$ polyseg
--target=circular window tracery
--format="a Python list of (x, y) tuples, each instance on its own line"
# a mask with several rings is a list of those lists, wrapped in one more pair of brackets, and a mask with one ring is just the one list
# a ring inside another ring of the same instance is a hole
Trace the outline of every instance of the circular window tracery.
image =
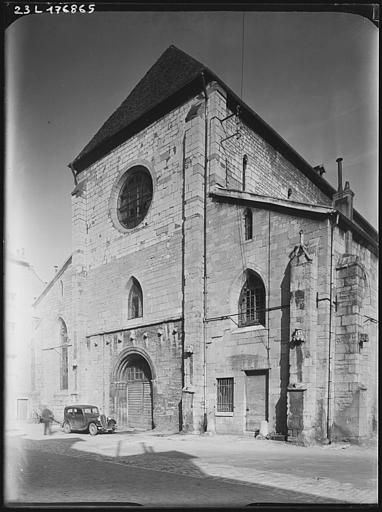
[(153, 192), (152, 178), (148, 170), (142, 166), (136, 166), (129, 170), (120, 190), (117, 203), (117, 217), (122, 226), (128, 229), (134, 228), (143, 220), (147, 213), (151, 203)]

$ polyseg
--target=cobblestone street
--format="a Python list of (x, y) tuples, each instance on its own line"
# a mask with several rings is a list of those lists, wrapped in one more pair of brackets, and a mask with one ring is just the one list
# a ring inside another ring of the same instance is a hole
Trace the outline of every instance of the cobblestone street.
[(13, 431), (7, 436), (8, 500), (22, 502), (132, 502), (147, 505), (230, 505), (243, 506), (252, 503), (377, 503), (377, 448), (345, 445), (305, 448), (274, 441), (258, 441), (238, 436), (214, 436), (170, 435), (156, 436), (149, 433), (120, 433), (91, 437), (86, 434), (64, 434), (57, 429), (52, 436), (42, 436), (41, 425), (27, 425), (27, 432)]

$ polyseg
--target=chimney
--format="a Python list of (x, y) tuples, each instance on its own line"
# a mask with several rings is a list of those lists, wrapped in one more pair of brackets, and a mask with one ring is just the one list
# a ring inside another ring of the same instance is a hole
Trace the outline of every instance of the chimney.
[(54, 270), (56, 274), (58, 270), (58, 266), (56, 265), (55, 264), (54, 269)]
[(336, 161), (338, 165), (338, 192), (342, 192), (342, 164), (343, 158), (340, 157), (336, 159)]
[[(350, 188), (349, 181), (345, 181), (345, 188), (342, 187), (342, 158), (337, 158), (336, 160), (338, 164), (338, 188), (337, 192), (333, 196), (333, 208), (339, 211), (350, 220), (353, 220), (353, 204), (354, 192)], [(346, 254), (351, 254), (352, 250), (352, 233), (349, 229), (345, 234), (345, 250)]]

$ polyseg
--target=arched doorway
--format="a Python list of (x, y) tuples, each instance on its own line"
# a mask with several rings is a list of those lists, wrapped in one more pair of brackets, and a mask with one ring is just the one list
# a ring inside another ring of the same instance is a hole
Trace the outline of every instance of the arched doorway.
[(134, 352), (126, 354), (119, 362), (115, 375), (115, 381), (111, 384), (112, 403), (117, 422), (118, 428), (135, 428), (148, 430), (153, 428), (153, 404), (152, 381), (152, 372), (149, 364), (145, 357), (138, 353)]

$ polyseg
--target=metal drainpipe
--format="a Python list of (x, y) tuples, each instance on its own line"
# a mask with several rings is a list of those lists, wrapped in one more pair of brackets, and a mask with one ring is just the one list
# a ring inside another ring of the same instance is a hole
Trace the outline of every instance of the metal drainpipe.
[(268, 330), (267, 341), (267, 358), (268, 368), (270, 368), (270, 325), (269, 321), (270, 315), (270, 291), (271, 287), (270, 283), (271, 277), (270, 279), (271, 256), (271, 209), (268, 212), (268, 282), (267, 305), (267, 310), (268, 308), (267, 317), (267, 326)]
[(327, 423), (326, 427), (327, 433), (327, 438), (330, 444), (331, 442), (331, 399), (330, 395), (332, 386), (332, 359), (331, 355), (332, 347), (332, 323), (333, 289), (334, 282), (333, 281), (333, 247), (334, 229), (338, 222), (338, 212), (335, 219), (330, 219), (331, 232), (330, 265), (330, 279), (329, 302), (329, 325), (328, 348), (328, 380), (327, 403)]
[[(181, 284), (182, 304), (182, 361), (181, 365), (182, 377), (182, 390), (185, 385), (185, 377), (184, 372), (185, 368), (184, 363), (184, 355), (185, 327), (185, 323), (184, 319), (185, 313), (185, 178), (186, 156), (186, 135), (189, 130), (188, 128), (184, 133), (183, 138), (183, 152), (182, 175), (182, 207), (181, 211), (182, 219), (182, 264)], [(183, 430), (183, 423), (180, 428)]]
[(207, 315), (207, 245), (206, 241), (207, 223), (206, 215), (207, 213), (207, 201), (208, 179), (208, 157), (207, 153), (208, 147), (208, 97), (207, 93), (204, 73), (202, 72), (201, 74), (203, 85), (205, 104), (205, 140), (204, 163), (204, 211), (203, 234), (203, 261), (204, 265), (203, 274), (203, 357), (204, 379), (203, 393), (204, 415), (204, 421), (203, 428), (205, 432), (207, 429), (207, 403), (206, 399), (207, 385), (207, 352), (206, 348), (207, 336), (207, 325), (206, 321)]
[(103, 412), (105, 415), (105, 358), (104, 354), (105, 350), (105, 337), (106, 336), (102, 335), (102, 363), (103, 383), (103, 400), (102, 404), (103, 404)]

